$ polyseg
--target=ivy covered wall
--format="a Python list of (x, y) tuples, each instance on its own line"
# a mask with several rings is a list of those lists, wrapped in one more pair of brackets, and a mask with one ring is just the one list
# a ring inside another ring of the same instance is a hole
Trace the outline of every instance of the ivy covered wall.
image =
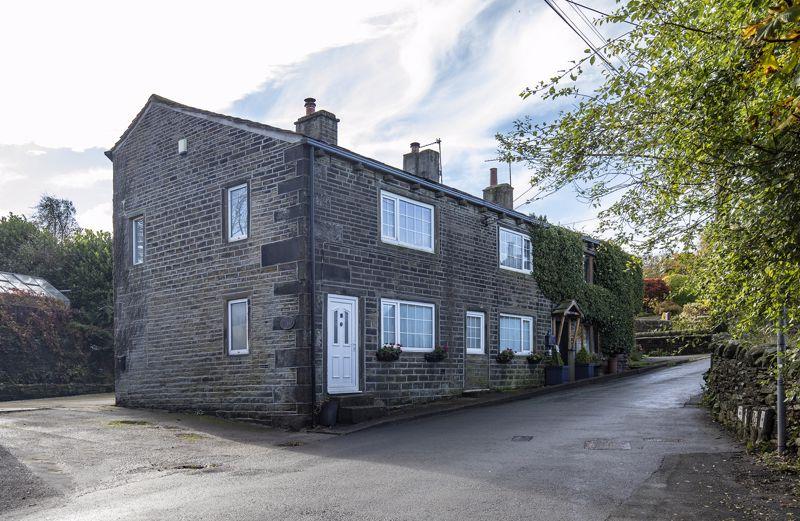
[(575, 299), (583, 310), (585, 322), (595, 326), (599, 332), (601, 349), (606, 354), (628, 353), (635, 343), (634, 328), (634, 318), (641, 310), (643, 295), (643, 278), (639, 259), (625, 252), (615, 244), (603, 241), (596, 249), (594, 284), (586, 284), (584, 276), (584, 242), (580, 234), (557, 226), (541, 225), (535, 227), (531, 233), (533, 248), (533, 275), (544, 295), (555, 303)]

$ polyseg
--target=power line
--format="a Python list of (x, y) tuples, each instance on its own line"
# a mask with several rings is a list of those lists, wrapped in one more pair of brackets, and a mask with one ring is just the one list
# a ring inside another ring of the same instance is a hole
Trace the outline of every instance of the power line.
[(567, 15), (555, 4), (553, 0), (544, 0), (544, 1), (575, 34), (579, 36), (584, 43), (601, 59), (610, 72), (614, 73), (618, 73), (617, 69), (610, 62), (596, 47)]

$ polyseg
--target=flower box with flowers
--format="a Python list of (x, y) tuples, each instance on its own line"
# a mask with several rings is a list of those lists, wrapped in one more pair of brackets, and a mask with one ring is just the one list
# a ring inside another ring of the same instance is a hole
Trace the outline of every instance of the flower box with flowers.
[(376, 360), (383, 362), (390, 362), (397, 361), (402, 353), (402, 349), (400, 344), (389, 344), (387, 343), (382, 346), (376, 350)]
[(425, 353), (424, 357), (426, 361), (431, 362), (439, 362), (447, 358), (448, 347), (445, 345), (441, 346), (436, 346), (432, 352)]

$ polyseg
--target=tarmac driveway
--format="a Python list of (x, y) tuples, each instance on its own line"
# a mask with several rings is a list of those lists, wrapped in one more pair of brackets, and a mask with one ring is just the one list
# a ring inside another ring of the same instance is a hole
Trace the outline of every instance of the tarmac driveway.
[[(0, 479), (0, 513), (11, 519), (42, 520), (187, 519), (280, 520), (379, 519), (543, 519), (684, 519), (670, 514), (663, 496), (671, 490), (671, 481), (691, 483), (690, 469), (673, 469), (702, 458), (724, 458), (738, 449), (700, 409), (684, 404), (700, 393), (705, 360), (637, 376), (521, 401), (371, 429), (346, 436), (286, 432), (199, 416), (122, 409), (112, 406), (107, 397), (11, 404), (17, 408), (42, 406), (47, 408), (0, 413), (1, 464), (20, 462), (11, 479)], [(683, 514), (693, 517), (715, 507), (707, 490), (698, 490), (699, 503)], [(671, 466), (665, 478), (663, 464)]]

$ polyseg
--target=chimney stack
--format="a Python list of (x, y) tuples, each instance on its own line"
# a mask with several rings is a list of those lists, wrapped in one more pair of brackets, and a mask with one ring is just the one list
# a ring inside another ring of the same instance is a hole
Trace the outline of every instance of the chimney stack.
[(483, 199), (488, 202), (494, 203), (506, 208), (513, 210), (513, 204), (514, 200), (513, 193), (513, 187), (508, 183), (504, 183), (498, 184), (497, 173), (497, 168), (490, 168), (490, 185), (483, 190)]
[(304, 99), (305, 115), (300, 118), (295, 122), (296, 132), (329, 144), (334, 145), (338, 145), (338, 123), (339, 121), (333, 113), (325, 110), (316, 111), (316, 101), (313, 97)]
[(439, 182), (440, 156), (437, 151), (430, 149), (420, 150), (420, 142), (412, 142), (410, 146), (412, 151), (403, 156), (403, 170), (422, 178), (435, 182)]

